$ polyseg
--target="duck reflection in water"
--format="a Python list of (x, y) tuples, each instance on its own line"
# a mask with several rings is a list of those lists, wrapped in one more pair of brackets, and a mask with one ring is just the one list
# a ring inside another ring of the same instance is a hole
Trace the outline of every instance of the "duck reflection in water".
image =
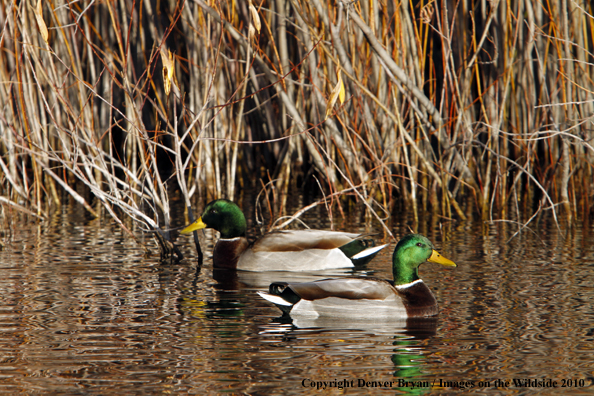
[[(381, 345), (392, 339), (393, 351), (389, 358), (395, 368), (392, 378), (386, 377), (369, 377), (363, 376), (354, 378), (351, 386), (364, 387), (370, 388), (374, 386), (385, 389), (386, 387), (412, 395), (420, 395), (430, 393), (433, 385), (433, 379), (426, 377), (426, 367), (429, 363), (427, 359), (425, 345), (437, 332), (438, 317), (420, 318), (405, 318), (401, 322), (379, 323), (344, 321), (338, 321), (327, 318), (318, 318), (307, 321), (291, 319), (288, 315), (284, 315), (261, 327), (260, 335), (267, 337), (278, 337), (279, 342), (293, 344), (319, 336), (324, 343), (328, 340), (341, 339), (345, 343), (337, 346), (331, 344), (324, 349), (331, 348), (328, 352), (334, 356), (335, 348), (346, 348), (352, 354), (351, 345), (359, 343), (362, 336), (366, 339), (370, 337)], [(376, 357), (380, 360), (385, 360), (385, 355), (380, 354)], [(360, 383), (370, 381), (367, 385)], [(380, 381), (374, 384), (375, 379)]]
[(394, 388), (408, 395), (421, 395), (431, 393), (432, 387), (433, 379), (427, 377), (422, 368), (427, 365), (425, 352), (421, 344), (423, 340), (428, 339), (436, 334), (437, 322), (437, 317), (432, 318), (412, 319), (411, 318), (405, 335), (396, 336), (393, 344), (395, 347), (391, 360), (396, 369), (393, 374), (394, 378)]

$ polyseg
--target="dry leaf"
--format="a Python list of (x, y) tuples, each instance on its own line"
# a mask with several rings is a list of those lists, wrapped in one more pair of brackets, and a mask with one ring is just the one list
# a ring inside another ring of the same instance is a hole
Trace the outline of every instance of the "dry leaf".
[(435, 10), (434, 5), (433, 7), (433, 2), (430, 2), (421, 9), (420, 16), (421, 20), (426, 24), (430, 24), (434, 14)]
[(164, 87), (166, 95), (169, 95), (173, 81), (174, 73), (174, 63), (172, 54), (168, 49), (166, 54), (164, 47), (161, 50), (161, 55), (163, 66), (163, 73)]
[(341, 104), (343, 104), (345, 100), (345, 89), (344, 84), (342, 80), (340, 66), (337, 72), (337, 81), (338, 79), (337, 85), (340, 84), (339, 95), (339, 99)]
[(39, 29), (40, 32), (44, 41), (48, 44), (49, 34), (47, 27), (43, 18), (42, 1), (43, 0), (38, 0), (37, 6), (34, 10), (34, 14), (36, 18)]
[(333, 89), (331, 93), (327, 104), (326, 117), (327, 118), (329, 117), (335, 104), (338, 99), (340, 99), (341, 104), (344, 103), (345, 95), (345, 89), (344, 84), (341, 77), (340, 68), (337, 73), (337, 77), (338, 79), (337, 83)]
[(252, 19), (252, 21), (254, 26), (258, 33), (260, 33), (261, 26), (261, 22), (259, 16), (255, 7), (250, 2), (249, 7), (251, 13)]

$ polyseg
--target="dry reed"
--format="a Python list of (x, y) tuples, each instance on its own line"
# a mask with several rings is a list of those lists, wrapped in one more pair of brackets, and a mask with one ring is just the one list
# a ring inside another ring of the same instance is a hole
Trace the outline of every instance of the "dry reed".
[(421, 2), (285, 0), (220, 2), (201, 0), (178, 1), (26, 2), (2, 0), (0, 11), (0, 204), (43, 217), (68, 194), (95, 216), (102, 207), (127, 231), (128, 219), (159, 236), (164, 251), (171, 249), (170, 183), (174, 183), (189, 208), (194, 196), (236, 198), (240, 188), (271, 186), (281, 208), (291, 186), (317, 179), (329, 204), (342, 204), (336, 197), (353, 197), (384, 225), (385, 216), (376, 209), (391, 211), (397, 203), (417, 217), (428, 210), (446, 217), (468, 218), (478, 213), (483, 220), (516, 220), (519, 230), (544, 210), (564, 214), (569, 224), (578, 216), (589, 216), (592, 210), (594, 150), (594, 8), (587, 0), (534, 3), (525, 0), (468, 2)]

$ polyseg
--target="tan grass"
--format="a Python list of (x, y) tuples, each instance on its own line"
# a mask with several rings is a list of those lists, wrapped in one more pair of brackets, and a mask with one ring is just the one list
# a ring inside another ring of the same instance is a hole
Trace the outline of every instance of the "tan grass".
[[(590, 1), (576, 0), (539, 3), (522, 0), (477, 2), (426, 2), (278, 0), (240, 2), (188, 1), (26, 2), (2, 1), (0, 8), (0, 204), (44, 216), (68, 194), (95, 216), (102, 207), (124, 227), (128, 218), (169, 242), (172, 223), (170, 212), (170, 184), (174, 183), (189, 208), (195, 196), (237, 198), (242, 188), (273, 187), (280, 215), (289, 189), (316, 176), (329, 209), (353, 199), (385, 226), (384, 212), (400, 202), (418, 220), (419, 213), (432, 212), (444, 217), (464, 219), (476, 215), (485, 221), (512, 220), (524, 225), (542, 211), (564, 214), (569, 223), (592, 212), (594, 149), (594, 11)], [(346, 93), (344, 103), (335, 99)]]

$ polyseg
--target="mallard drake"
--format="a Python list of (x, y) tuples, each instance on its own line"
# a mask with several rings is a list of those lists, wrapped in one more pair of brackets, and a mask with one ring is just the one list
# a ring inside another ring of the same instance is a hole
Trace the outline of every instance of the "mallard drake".
[(285, 313), (295, 316), (317, 317), (328, 316), (371, 317), (375, 318), (422, 317), (434, 316), (438, 313), (437, 302), (431, 291), (419, 277), (418, 272), (419, 266), (426, 261), (437, 263), (447, 266), (457, 266), (454, 262), (440, 255), (434, 248), (428, 238), (419, 234), (410, 234), (399, 240), (393, 254), (393, 281), (364, 277), (353, 277), (330, 279), (301, 283), (274, 282), (269, 286), (269, 293), (257, 292), (261, 297), (275, 304)]
[(220, 237), (213, 250), (213, 267), (251, 271), (309, 271), (353, 267), (355, 263), (360, 264), (368, 261), (386, 245), (374, 247), (373, 240), (364, 238), (361, 234), (333, 231), (311, 230), (290, 230), (276, 231), (266, 234), (251, 245), (246, 238), (246, 222), (244, 214), (236, 204), (228, 200), (218, 199), (207, 204), (201, 217), (181, 231), (181, 235), (205, 228), (212, 228), (220, 232)]

